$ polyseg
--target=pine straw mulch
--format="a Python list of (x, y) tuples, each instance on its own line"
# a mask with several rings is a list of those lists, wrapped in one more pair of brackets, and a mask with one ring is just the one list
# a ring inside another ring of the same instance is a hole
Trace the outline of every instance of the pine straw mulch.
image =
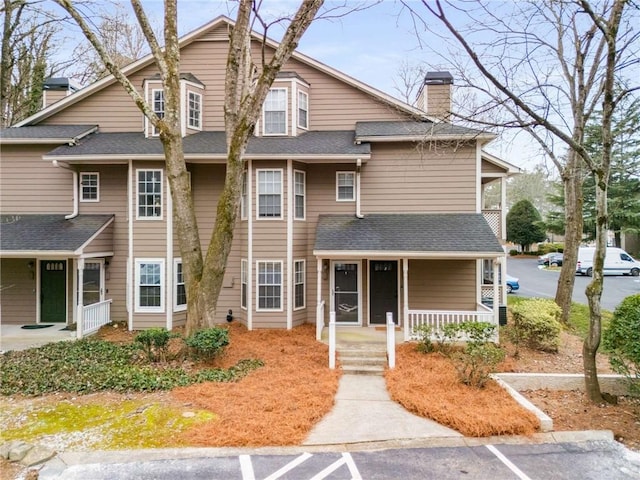
[(535, 415), (521, 406), (503, 389), (496, 383), (491, 381), (482, 389), (466, 386), (460, 382), (454, 367), (450, 360), (438, 353), (425, 354), (417, 351), (415, 344), (401, 344), (396, 351), (397, 360), (395, 369), (386, 371), (385, 376), (391, 398), (413, 413), (450, 427), (469, 437), (480, 437), (496, 435), (531, 435), (539, 429), (539, 422)]
[(219, 416), (218, 420), (202, 424), (186, 433), (184, 441), (190, 445), (207, 446), (265, 446), (298, 445), (302, 443), (312, 428), (333, 406), (339, 378), (339, 370), (328, 370), (328, 347), (315, 340), (315, 325), (305, 325), (289, 330), (248, 330), (237, 323), (230, 326), (230, 344), (217, 366), (228, 367), (245, 358), (261, 359), (266, 364), (237, 383), (202, 383), (172, 390), (172, 396), (176, 399), (211, 411)]

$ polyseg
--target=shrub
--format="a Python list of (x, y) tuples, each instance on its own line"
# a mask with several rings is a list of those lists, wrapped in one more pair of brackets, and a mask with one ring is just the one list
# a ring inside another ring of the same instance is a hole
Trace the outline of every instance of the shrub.
[(504, 360), (505, 354), (504, 350), (492, 343), (468, 343), (464, 350), (455, 352), (453, 357), (458, 375), (462, 383), (479, 388), (483, 388), (489, 379), (491, 374), (495, 373), (497, 365)]
[(169, 340), (174, 336), (169, 331), (164, 328), (151, 328), (146, 330), (145, 330), (136, 335), (135, 340), (141, 347), (148, 361), (152, 362), (165, 361), (168, 355)]
[(433, 330), (431, 326), (426, 324), (422, 324), (414, 327), (413, 332), (416, 337), (418, 342), (417, 347), (418, 351), (425, 353), (430, 353), (434, 351), (435, 347), (431, 339), (431, 335), (433, 334)]
[(538, 248), (537, 255), (543, 255), (547, 253), (554, 252), (558, 252), (562, 253), (564, 250), (564, 245), (561, 243), (538, 243)]
[(229, 343), (229, 336), (227, 328), (216, 327), (200, 330), (185, 340), (186, 344), (190, 348), (193, 355), (197, 358), (209, 360), (222, 353), (224, 349)]
[(509, 250), (509, 255), (512, 256), (517, 256), (519, 253), (520, 252), (516, 249), (513, 249)]
[(509, 336), (516, 346), (516, 351), (521, 343), (522, 344), (531, 348), (544, 351), (557, 352), (560, 340), (560, 334), (562, 327), (559, 320), (561, 313), (560, 307), (551, 300), (534, 298), (525, 300), (511, 307), (514, 321), (512, 327), (506, 330)]
[(603, 347), (610, 352), (610, 362), (614, 371), (625, 376), (630, 380), (629, 384), (631, 393), (640, 394), (640, 347), (640, 293), (626, 297), (615, 310), (611, 321), (603, 336)]

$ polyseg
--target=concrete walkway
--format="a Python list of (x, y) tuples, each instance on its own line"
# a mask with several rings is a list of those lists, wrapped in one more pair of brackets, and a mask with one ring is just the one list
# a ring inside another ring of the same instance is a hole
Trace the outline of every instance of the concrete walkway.
[(35, 329), (22, 329), (20, 325), (10, 325), (4, 324), (0, 325), (0, 352), (4, 352), (12, 350), (23, 350), (44, 345), (48, 343), (66, 340), (73, 340), (76, 336), (76, 331), (62, 330), (66, 325), (63, 323), (55, 323), (48, 327)]
[(392, 401), (388, 394), (384, 378), (380, 376), (354, 375), (345, 374), (341, 377), (334, 407), (314, 428), (303, 445), (325, 445), (411, 439), (420, 439), (432, 437), (463, 437), (456, 431), (410, 413), (398, 404)]

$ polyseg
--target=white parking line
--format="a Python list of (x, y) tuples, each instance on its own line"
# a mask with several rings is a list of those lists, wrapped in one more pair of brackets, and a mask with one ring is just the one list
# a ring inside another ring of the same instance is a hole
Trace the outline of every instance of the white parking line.
[(251, 457), (248, 455), (240, 455), (239, 458), (241, 468), (242, 480), (255, 480), (255, 477), (251, 460)]
[(330, 465), (309, 480), (323, 480), (329, 475), (336, 470), (341, 466), (346, 464), (352, 476), (350, 480), (362, 480), (358, 470), (351, 456), (348, 452), (342, 453), (342, 458)]
[(515, 474), (522, 480), (532, 480), (515, 465), (495, 447), (492, 445), (486, 445), (486, 448), (490, 451), (504, 464)]
[(304, 453), (277, 471), (265, 478), (265, 480), (276, 480), (286, 473), (298, 466), (311, 457), (313, 455), (309, 453)]

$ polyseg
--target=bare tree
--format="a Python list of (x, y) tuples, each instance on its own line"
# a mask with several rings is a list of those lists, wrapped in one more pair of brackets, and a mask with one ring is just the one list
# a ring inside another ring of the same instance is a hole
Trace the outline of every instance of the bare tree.
[[(595, 362), (601, 334), (601, 314), (602, 272), (606, 243), (607, 212), (606, 195), (611, 153), (611, 113), (619, 101), (633, 91), (635, 86), (614, 95), (615, 80), (638, 64), (638, 35), (632, 27), (637, 20), (637, 8), (627, 0), (611, 0), (593, 5), (587, 0), (560, 0), (552, 2), (516, 3), (510, 14), (480, 2), (435, 0), (434, 2), (423, 0), (424, 13), (440, 22), (463, 50), (481, 77), (475, 81), (489, 96), (489, 102), (498, 104), (514, 126), (525, 128), (554, 160), (564, 183), (567, 233), (564, 264), (558, 287), (569, 297), (556, 299), (567, 314), (574, 277), (578, 243), (582, 230), (582, 206), (581, 179), (578, 174), (581, 161), (596, 176), (598, 228), (593, 280), (586, 289), (590, 310), (590, 331), (584, 343), (583, 354), (586, 388), (589, 398), (595, 402), (602, 401)], [(602, 105), (603, 158), (599, 161), (591, 157), (583, 146), (585, 126), (598, 105)], [(468, 29), (454, 25), (454, 14), (465, 13), (477, 21)], [(553, 145), (559, 142), (567, 148), (566, 163), (560, 163)], [(480, 29), (492, 39), (475, 43)], [(407, 1), (406, 6), (420, 19), (422, 15)]]
[(41, 2), (28, 2), (24, 0), (4, 0), (0, 10), (2, 14), (2, 37), (0, 67), (0, 127), (6, 127), (37, 112), (42, 106), (42, 89), (45, 78), (53, 75), (65, 66), (59, 63), (51, 63), (50, 59), (54, 50), (53, 41), (59, 30), (55, 19), (41, 6)]
[[(149, 53), (149, 49), (144, 35), (138, 23), (132, 20), (121, 3), (110, 9), (106, 9), (98, 14), (92, 23), (97, 25), (95, 31), (97, 37), (100, 41), (116, 66), (121, 68)], [(68, 74), (80, 84), (90, 83), (106, 76), (110, 73), (90, 42), (86, 41), (79, 44), (73, 52), (73, 56), (76, 60), (72, 71)], [(160, 37), (161, 33), (154, 28), (156, 35)]]
[(164, 90), (165, 110), (163, 118), (159, 118), (111, 57), (94, 30), (70, 0), (54, 0), (69, 13), (96, 50), (107, 69), (125, 89), (139, 108), (159, 132), (165, 155), (166, 167), (174, 208), (174, 219), (185, 272), (187, 295), (187, 334), (214, 324), (216, 307), (232, 242), (240, 201), (244, 156), (249, 137), (253, 131), (269, 88), (284, 64), (290, 57), (302, 36), (323, 4), (323, 0), (303, 0), (298, 10), (291, 19), (285, 32), (274, 53), (269, 56), (263, 46), (261, 61), (256, 63), (252, 57), (251, 22), (259, 18), (259, 1), (239, 0), (236, 21), (231, 34), (226, 69), (224, 113), (227, 149), (227, 159), (225, 184), (218, 202), (216, 221), (205, 257), (202, 252), (190, 184), (185, 161), (180, 125), (179, 95), (180, 51), (177, 30), (177, 0), (165, 0), (164, 15), (164, 47), (160, 45), (139, 0), (131, 0), (132, 7), (159, 70)]

